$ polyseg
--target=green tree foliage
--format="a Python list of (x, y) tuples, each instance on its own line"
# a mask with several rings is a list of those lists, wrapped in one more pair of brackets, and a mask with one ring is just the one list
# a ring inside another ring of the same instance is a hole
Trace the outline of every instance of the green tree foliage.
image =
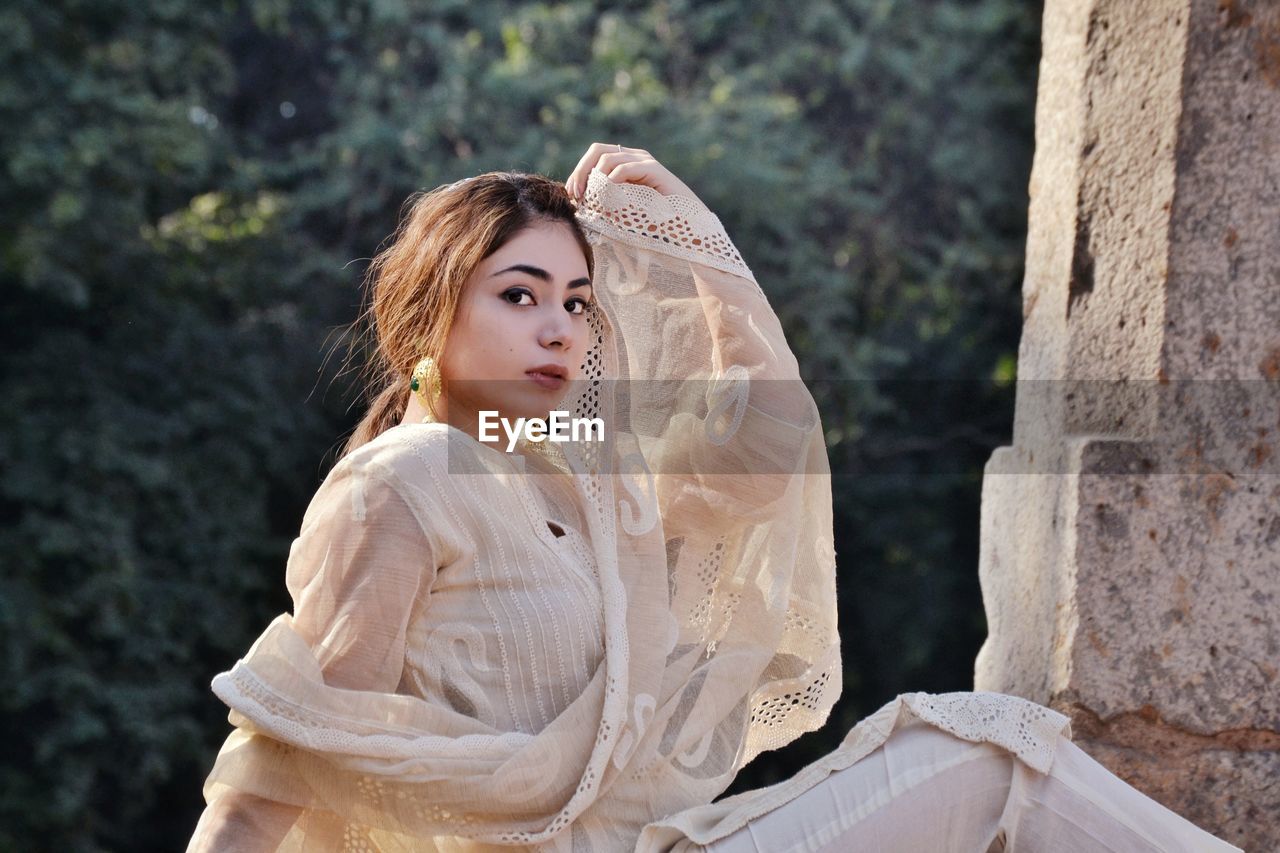
[(823, 409), (835, 480), (846, 691), (828, 727), (751, 764), (730, 791), (778, 780), (832, 747), (852, 723), (899, 691), (970, 689), (973, 657), (985, 634), (975, 571), (980, 465), (1006, 437), (1012, 409), (1007, 390), (1016, 343), (1040, 8), (1017, 0), (851, 0), (781, 4), (647, 0), (620, 4), (367, 0), (155, 0), (147, 3), (13, 0), (0, 11), (0, 155), (0, 281), (4, 319), (0, 381), (1, 634), (6, 738), (0, 772), (0, 850), (180, 850), (202, 806), (199, 787), (229, 726), (208, 679), (231, 665), (274, 614), (288, 608), (282, 567), (303, 510), (359, 405), (358, 386), (329, 359), (359, 306), (362, 265), (391, 231), (407, 194), (492, 168), (526, 169), (564, 178), (592, 140), (650, 149), (716, 210), (771, 297)]

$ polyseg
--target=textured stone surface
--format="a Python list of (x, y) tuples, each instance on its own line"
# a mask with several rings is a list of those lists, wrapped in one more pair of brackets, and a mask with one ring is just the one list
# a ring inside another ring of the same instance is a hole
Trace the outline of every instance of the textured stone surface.
[(1280, 849), (1280, 475), (1280, 2), (1155, 0), (1046, 0), (1036, 122), (1036, 152), (1031, 179), (1024, 310), (1013, 445), (996, 450), (987, 465), (982, 498), (980, 573), (990, 632), (975, 665), (975, 688), (1023, 695), (1071, 715), (1077, 743), (1133, 785), (1199, 825), (1248, 850)]
[[(1090, 710), (1062, 698), (1053, 704), (1072, 718), (1073, 741), (1086, 747), (1090, 755), (1148, 796), (1250, 853), (1274, 849), (1275, 816), (1280, 812), (1280, 733), (1230, 729), (1212, 736), (1189, 733), (1165, 722), (1151, 706), (1104, 721)], [(1187, 790), (1195, 791), (1195, 796), (1187, 797)]]

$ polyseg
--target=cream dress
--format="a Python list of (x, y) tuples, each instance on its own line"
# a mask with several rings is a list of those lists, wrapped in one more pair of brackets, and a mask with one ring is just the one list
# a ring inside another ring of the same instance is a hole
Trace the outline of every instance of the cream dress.
[(505, 452), (444, 424), (398, 425), (339, 460), (317, 491), (289, 553), (285, 579), (295, 607), (273, 620), (240, 661), (211, 682), (233, 726), (203, 787), (208, 803), (234, 789), (299, 808), (299, 818), (278, 849), (290, 851), (659, 850), (722, 839), (860, 760), (913, 720), (971, 742), (999, 745), (1034, 773), (1047, 773), (1069, 719), (1042, 705), (999, 693), (903, 694), (857, 724), (833, 752), (784, 783), (712, 803), (748, 760), (822, 726), (841, 690), (830, 479), (820, 419), (770, 304), (716, 217), (699, 200), (612, 182), (596, 169), (578, 213), (593, 245), (597, 303), (588, 365), (564, 408), (606, 421), (608, 439)]

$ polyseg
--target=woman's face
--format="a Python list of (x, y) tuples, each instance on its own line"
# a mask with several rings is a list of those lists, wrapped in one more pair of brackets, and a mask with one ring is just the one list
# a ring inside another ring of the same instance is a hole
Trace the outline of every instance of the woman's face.
[[(480, 264), (466, 283), (440, 364), (447, 384), (444, 410), (450, 423), (474, 423), (479, 410), (498, 411), (502, 417), (545, 417), (564, 399), (569, 382), (579, 377), (591, 334), (585, 312), (594, 298), (585, 257), (568, 224), (558, 222), (542, 222), (522, 229)], [(544, 365), (562, 366), (567, 379), (558, 387), (549, 387), (530, 377), (529, 372)]]

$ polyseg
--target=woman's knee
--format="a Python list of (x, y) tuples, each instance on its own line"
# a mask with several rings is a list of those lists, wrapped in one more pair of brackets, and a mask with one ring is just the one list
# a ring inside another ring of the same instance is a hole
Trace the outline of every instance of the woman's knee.
[(801, 841), (867, 850), (984, 850), (996, 836), (1006, 806), (1015, 759), (1007, 750), (990, 743), (968, 741), (919, 721), (896, 729), (884, 744), (849, 767), (836, 772), (796, 799), (762, 816), (711, 848), (719, 853), (788, 848)]
[(1007, 749), (989, 742), (968, 740), (921, 721), (915, 721), (894, 731), (882, 747), (891, 772), (897, 771), (903, 778), (925, 778), (955, 765), (976, 762), (994, 770), (1007, 781), (1011, 777), (1015, 758)]

